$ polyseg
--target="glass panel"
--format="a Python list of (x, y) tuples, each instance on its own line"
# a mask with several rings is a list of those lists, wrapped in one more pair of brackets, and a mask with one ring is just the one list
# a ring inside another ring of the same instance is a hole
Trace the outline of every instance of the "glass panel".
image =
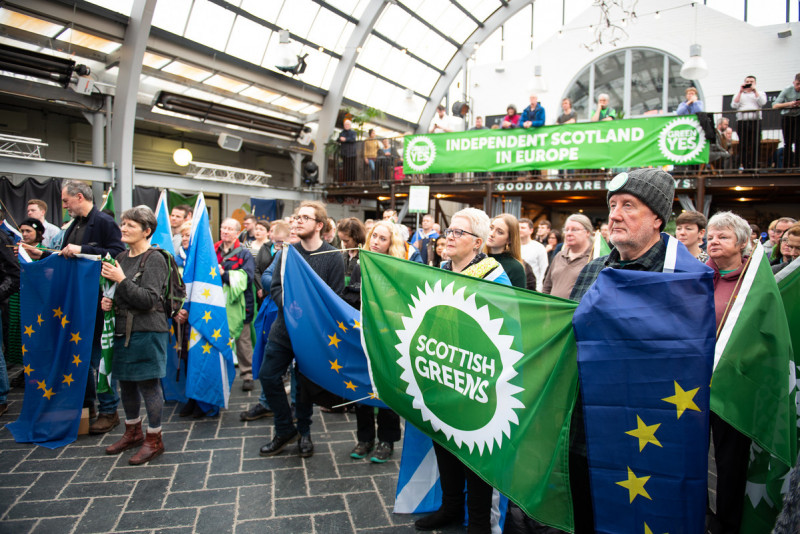
[[(316, 17), (313, 22), (309, 34), (305, 36), (311, 41), (330, 50), (336, 50), (338, 44), (342, 33), (347, 24), (346, 20), (326, 9), (320, 9)], [(336, 51), (341, 53), (341, 49)]]
[(225, 76), (218, 74), (216, 74), (202, 82), (208, 85), (234, 93), (238, 93), (246, 88), (251, 84)]
[(59, 34), (64, 28), (64, 26), (3, 8), (0, 11), (0, 23), (15, 28), (52, 38)]
[(589, 93), (590, 70), (591, 65), (582, 70), (566, 92), (566, 97), (571, 99), (573, 108), (578, 116), (578, 120), (587, 120), (590, 115), (590, 109), (594, 110), (594, 106), (590, 104), (588, 99)]
[[(660, 114), (662, 109), (662, 98), (664, 86), (664, 58), (663, 53), (644, 49), (633, 49), (632, 54), (631, 100), (630, 116), (638, 116), (648, 114)], [(624, 52), (619, 53), (624, 59)], [(676, 82), (671, 79), (672, 83)]]
[(120, 43), (115, 42), (73, 29), (69, 28), (57, 37), (60, 40), (65, 41), (75, 45), (109, 54), (121, 47)]
[[(533, 14), (533, 44), (535, 48), (557, 33), (561, 27), (562, 17), (562, 0), (537, 0), (534, 5)], [(531, 27), (529, 22), (528, 27)], [(530, 39), (530, 34), (527, 38)]]
[(314, 3), (309, 0), (293, 0), (289, 3), (286, 3), (282, 9), (275, 23), (282, 28), (288, 29), (294, 34), (302, 36), (307, 36), (315, 16), (320, 9), (319, 5)]
[(234, 13), (222, 7), (204, 0), (195, 0), (184, 37), (218, 50), (225, 50), (228, 39), (235, 17)]
[[(415, 26), (417, 33), (411, 33), (411, 29), (407, 27), (411, 20), (411, 16), (396, 5), (390, 4), (383, 12), (376, 23), (374, 29), (392, 40), (400, 43), (402, 47), (405, 42), (409, 42), (416, 39), (420, 36), (419, 26)], [(422, 31), (426, 32), (429, 30), (425, 29)]]
[(321, 83), (320, 87), (326, 88), (330, 88), (337, 67), (339, 62), (340, 61), (332, 57), (329, 61), (325, 74)]
[(210, 102), (219, 103), (226, 99), (224, 97), (203, 91), (196, 89), (192, 88), (187, 90), (184, 94), (188, 96)]
[(504, 31), (503, 56), (503, 61), (516, 61), (522, 59), (530, 54), (531, 50), (531, 6), (526, 6), (506, 22), (503, 27)]
[(283, 96), (271, 102), (274, 105), (282, 107), (292, 111), (297, 111), (307, 106), (308, 103), (288, 96)]
[(498, 1), (477, 0), (457, 0), (459, 4), (468, 10), (474, 16), (479, 20), (484, 21), (502, 5)]
[(235, 20), (226, 51), (230, 55), (240, 58), (255, 64), (259, 65), (263, 59), (267, 44), (272, 34), (271, 30), (251, 20), (239, 16)]
[(455, 47), (434, 33), (425, 29), (420, 23), (412, 20), (409, 25), (413, 31), (420, 35), (420, 39), (408, 42), (408, 48), (412, 52), (440, 69), (444, 69), (452, 58), (456, 51)]
[(605, 93), (609, 95), (609, 107), (617, 111), (617, 115), (622, 111), (624, 100), (624, 69), (625, 51), (620, 51), (604, 57), (595, 62), (595, 85), (594, 94), (595, 102), (590, 103), (590, 114), (595, 111), (596, 101), (598, 94)]
[(280, 94), (255, 86), (251, 86), (241, 92), (240, 95), (248, 97), (266, 103), (271, 102), (277, 98)]
[(130, 16), (133, 3), (133, 0), (87, 0), (91, 3), (102, 7), (125, 15)]
[(298, 110), (301, 113), (308, 115), (314, 113), (315, 113), (321, 110), (321, 107), (315, 104), (310, 104), (305, 106), (305, 107)]
[(327, 3), (345, 13), (349, 14), (357, 19), (360, 19), (370, 0), (359, 0), (356, 2), (353, 0), (328, 0)]
[(304, 47), (302, 54), (309, 54), (306, 60), (306, 68), (305, 72), (299, 75), (297, 78), (306, 83), (319, 87), (325, 75), (331, 57), (324, 52), (320, 52), (316, 49), (311, 49)]
[(441, 32), (459, 42), (463, 42), (478, 26), (460, 10), (449, 1), (443, 2), (438, 6), (433, 2), (425, 1), (417, 12), (421, 17), (429, 22)]
[(141, 85), (140, 90), (144, 92), (150, 92), (155, 93), (161, 90), (179, 94), (183, 94), (188, 88), (184, 86), (175, 83), (151, 76), (141, 77)]
[(171, 0), (168, 2), (157, 2), (153, 18), (152, 25), (178, 35), (183, 35), (186, 24), (192, 4), (192, 0)]
[(266, 21), (270, 21), (274, 22), (277, 18), (283, 4), (284, 3), (278, 1), (250, 0), (242, 0), (241, 8)]
[(366, 102), (368, 96), (376, 79), (375, 77), (359, 69), (353, 69), (343, 95), (349, 99), (358, 102)]
[(242, 102), (238, 100), (230, 99), (225, 99), (220, 103), (225, 105), (241, 109), (258, 113), (265, 113), (264, 109), (258, 106)]
[(157, 69), (161, 69), (171, 61), (171, 59), (166, 57), (162, 56), (146, 51), (144, 54), (143, 63), (145, 66)]
[(178, 61), (174, 61), (162, 69), (163, 71), (199, 82), (209, 78), (213, 73)]
[(384, 41), (370, 34), (365, 42), (361, 52), (358, 56), (358, 64), (362, 65), (367, 68), (377, 71), (387, 62), (387, 56), (390, 54), (393, 47)]
[[(688, 87), (693, 86), (697, 88), (700, 93), (698, 98), (703, 99), (702, 89), (697, 81), (687, 80), (680, 76), (680, 72), (682, 64), (670, 57), (669, 64), (669, 78), (667, 107), (668, 113), (674, 113), (677, 109), (678, 105), (684, 100), (685, 91)], [(708, 104), (704, 102), (706, 111), (709, 109)]]

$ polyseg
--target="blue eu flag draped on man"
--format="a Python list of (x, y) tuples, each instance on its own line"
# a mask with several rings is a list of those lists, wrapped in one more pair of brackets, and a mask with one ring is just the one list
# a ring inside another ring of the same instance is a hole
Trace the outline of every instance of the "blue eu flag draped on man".
[(22, 410), (19, 419), (7, 426), (17, 442), (34, 443), (50, 448), (56, 448), (73, 442), (77, 437), (89, 369), (98, 298), (100, 262), (82, 258), (68, 259), (60, 255), (51, 255), (37, 262), (22, 264), (20, 293), (23, 361), (26, 384)]

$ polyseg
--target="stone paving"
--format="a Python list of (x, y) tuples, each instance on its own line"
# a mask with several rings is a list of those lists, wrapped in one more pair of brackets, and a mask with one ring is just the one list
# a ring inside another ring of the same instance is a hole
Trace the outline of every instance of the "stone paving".
[[(89, 533), (102, 532), (243, 534), (248, 533), (410, 533), (416, 516), (392, 514), (402, 443), (397, 443), (393, 459), (381, 465), (348, 457), (355, 442), (355, 414), (324, 414), (315, 409), (312, 427), (315, 455), (304, 460), (299, 457), (293, 444), (276, 457), (260, 458), (258, 449), (272, 437), (272, 418), (243, 423), (238, 414), (257, 401), (259, 390), (243, 393), (237, 377), (228, 408), (219, 417), (202, 419), (180, 418), (175, 402), (164, 406), (163, 438), (167, 452), (144, 466), (129, 466), (127, 462), (134, 450), (110, 457), (103, 450), (123, 433), (123, 424), (105, 436), (79, 436), (76, 442), (55, 450), (14, 442), (7, 429), (0, 430), (0, 533)], [(0, 425), (14, 421), (21, 410), (23, 390), (13, 388), (9, 396), (9, 412), (0, 419)], [(459, 528), (447, 532), (464, 532)]]

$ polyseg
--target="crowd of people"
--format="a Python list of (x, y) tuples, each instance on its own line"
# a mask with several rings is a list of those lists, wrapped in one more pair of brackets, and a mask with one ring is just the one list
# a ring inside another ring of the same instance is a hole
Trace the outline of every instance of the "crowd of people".
[[(491, 217), (479, 209), (465, 208), (452, 215), (444, 231), (429, 213), (414, 232), (399, 221), (396, 210), (385, 210), (382, 220), (347, 218), (334, 222), (321, 202), (305, 201), (290, 216), (270, 223), (248, 215), (243, 222), (227, 217), (220, 223), (220, 239), (215, 246), (220, 277), (229, 290), (228, 306), (236, 308), (238, 316), (227, 312), (243, 391), (253, 390), (256, 379), (262, 388), (258, 402), (239, 416), (243, 422), (273, 417), (274, 437), (259, 449), (262, 456), (274, 456), (296, 442), (298, 455), (307, 459), (315, 453), (311, 433), (314, 386), (294, 368), (294, 354), (284, 319), (282, 278), (273, 274), (281, 269), (283, 250), (292, 245), (326, 285), (356, 309), (361, 307), (359, 250), (364, 249), (507, 285), (580, 301), (604, 268), (661, 271), (667, 250), (661, 235), (672, 215), (674, 191), (673, 176), (659, 169), (639, 169), (620, 175), (608, 192), (609, 218), (597, 228), (583, 213), (569, 214), (560, 230), (544, 219), (534, 221), (504, 213)], [(30, 200), (27, 219), (19, 223), (22, 241), (15, 249), (9, 236), (0, 231), (0, 298), (8, 309), (19, 290), (19, 249), (35, 261), (54, 253), (69, 257), (84, 253), (115, 256), (117, 264), (103, 263), (101, 275), (118, 286), (113, 297), (103, 296), (97, 314), (114, 309), (117, 315), (111, 393), (96, 393), (94, 375), (100, 362), (100, 319), (95, 334), (90, 378), (84, 402), (93, 419), (89, 431), (93, 434), (112, 432), (120, 423), (116, 410), (121, 399), (125, 416), (123, 434), (104, 451), (114, 455), (139, 446), (129, 461), (132, 466), (148, 462), (163, 452), (161, 414), (164, 402), (160, 379), (164, 378), (169, 328), (162, 307), (167, 262), (149, 246), (158, 222), (149, 207), (138, 206), (121, 213), (120, 224), (94, 206), (91, 187), (73, 180), (63, 185), (62, 202), (73, 219), (63, 230), (48, 228), (41, 219), (48, 208), (41, 200)], [(763, 246), (776, 274), (800, 256), (800, 226), (794, 218), (781, 217), (771, 223), (763, 241), (758, 228), (732, 212), (717, 213), (708, 222), (702, 213), (686, 211), (677, 216), (675, 236), (693, 256), (714, 271), (716, 320), (721, 325), (754, 248)], [(442, 485), (442, 509), (415, 522), (419, 530), (433, 530), (462, 520), (465, 498), (471, 532), (488, 532), (493, 489), (442, 446), (434, 444)], [(711, 518), (712, 532), (731, 532), (736, 526), (745, 493), (740, 467), (748, 461), (750, 439), (711, 414), (718, 475), (717, 511)], [(390, 409), (356, 404), (356, 441), (349, 457), (383, 463), (390, 459), (401, 436), (401, 418)], [(574, 447), (569, 454), (577, 532), (593, 532), (585, 449)], [(262, 300), (268, 296), (278, 305), (278, 315), (268, 334), (260, 373), (253, 377), (250, 326)], [(182, 204), (173, 208), (169, 218), (179, 268), (186, 261), (193, 208)], [(191, 399), (179, 412), (182, 417), (214, 416), (219, 409)], [(509, 516), (506, 532), (532, 532), (531, 520), (517, 510)], [(0, 368), (0, 416), (7, 410), (8, 378), (4, 361)], [(523, 123), (536, 122), (538, 103), (533, 100)], [(581, 424), (572, 426), (576, 443), (582, 440)], [(601, 256), (597, 247), (603, 242), (611, 251)], [(188, 315), (183, 309), (175, 318), (185, 324)], [(145, 431), (140, 406), (143, 400), (147, 422)], [(291, 394), (288, 398), (284, 382), (291, 379)], [(581, 418), (580, 404), (572, 417)], [(182, 343), (188, 343), (188, 328)]]

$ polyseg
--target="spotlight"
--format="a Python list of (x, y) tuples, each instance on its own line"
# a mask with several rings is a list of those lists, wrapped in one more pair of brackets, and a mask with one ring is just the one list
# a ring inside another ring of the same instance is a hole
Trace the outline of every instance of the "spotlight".
[(182, 147), (176, 150), (173, 154), (173, 160), (176, 165), (183, 167), (187, 166), (191, 163), (193, 156), (191, 152), (187, 149)]
[(302, 174), (304, 183), (308, 186), (312, 186), (317, 184), (319, 175), (319, 169), (316, 163), (315, 163), (309, 159), (306, 159), (303, 164), (302, 169)]

